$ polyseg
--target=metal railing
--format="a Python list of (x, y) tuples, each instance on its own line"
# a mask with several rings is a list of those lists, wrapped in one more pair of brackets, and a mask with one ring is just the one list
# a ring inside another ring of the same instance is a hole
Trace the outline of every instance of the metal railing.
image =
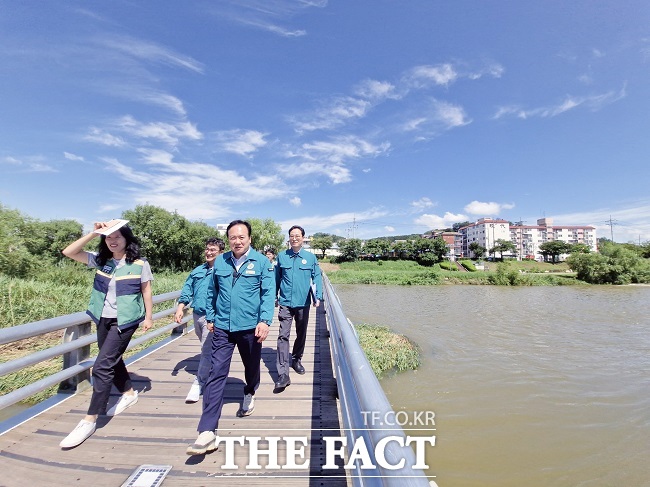
[[(340, 301), (327, 277), (323, 275), (325, 303), (330, 339), (333, 351), (332, 356), (333, 365), (339, 391), (340, 406), (344, 432), (347, 438), (348, 446), (354, 445), (358, 438), (363, 438), (373, 465), (378, 469), (362, 469), (359, 461), (355, 461), (355, 468), (349, 473), (353, 486), (373, 487), (378, 486), (401, 487), (428, 487), (430, 484), (422, 469), (413, 468), (416, 463), (415, 451), (403, 442), (403, 447), (395, 440), (387, 441), (388, 437), (406, 440), (406, 436), (401, 426), (397, 424), (391, 425), (370, 420), (372, 418), (394, 418), (395, 414), (359, 343), (353, 326), (344, 314)], [(398, 469), (383, 468), (375, 456), (376, 446), (379, 445), (387, 463), (394, 466), (403, 459), (405, 464)]]
[[(0, 329), (0, 345), (11, 343), (65, 329), (63, 340), (61, 344), (0, 364), (0, 377), (55, 357), (63, 355), (63, 369), (34, 382), (0, 396), (0, 410), (58, 384), (60, 392), (71, 392), (84, 389), (89, 383), (89, 371), (97, 357), (90, 357), (90, 345), (97, 340), (96, 333), (91, 334), (91, 321), (85, 312), (76, 313), (2, 329)], [(180, 325), (174, 322), (155, 329), (131, 341), (127, 350), (134, 348), (152, 339), (184, 326), (191, 316), (186, 316)], [(157, 304), (176, 299), (181, 295), (179, 291), (153, 296), (153, 303)], [(173, 314), (177, 308), (173, 307), (153, 314), (154, 321)]]

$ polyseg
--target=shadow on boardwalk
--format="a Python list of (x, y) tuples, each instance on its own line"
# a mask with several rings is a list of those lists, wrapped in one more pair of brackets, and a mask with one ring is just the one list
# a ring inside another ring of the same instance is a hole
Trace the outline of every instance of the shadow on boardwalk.
[[(228, 460), (223, 442), (217, 451), (204, 456), (188, 457), (185, 453), (186, 446), (194, 441), (202, 403), (185, 404), (184, 400), (197, 370), (199, 342), (192, 332), (128, 366), (134, 385), (141, 392), (138, 403), (117, 417), (100, 417), (96, 433), (77, 448), (63, 452), (57, 445), (85, 414), (90, 398), (90, 390), (75, 395), (0, 436), (0, 454), (3, 466), (0, 486), (42, 485), (120, 486), (142, 465), (172, 466), (162, 485), (171, 486), (233, 485), (330, 486), (347, 485), (343, 468), (322, 471), (325, 460), (324, 436), (341, 436), (336, 396), (336, 383), (333, 377), (324, 309), (312, 309), (304, 360), (306, 375), (291, 375), (292, 384), (279, 394), (274, 394), (276, 323), (263, 347), (261, 384), (256, 394), (256, 409), (252, 416), (241, 418), (236, 417), (243, 395), (243, 367), (237, 353), (234, 353), (218, 435), (226, 438), (247, 437), (244, 446), (235, 445), (233, 458)], [(258, 446), (261, 451), (267, 450), (274, 437), (281, 437), (278, 446), (278, 465), (286, 465), (286, 436), (305, 437), (308, 443), (303, 456), (295, 455), (295, 461), (299, 466), (309, 460), (309, 467), (268, 469), (269, 456), (261, 453), (257, 458), (261, 468), (249, 469), (249, 437), (261, 437)], [(237, 468), (223, 469), (228, 462), (233, 462)], [(114, 390), (111, 403), (119, 397)]]

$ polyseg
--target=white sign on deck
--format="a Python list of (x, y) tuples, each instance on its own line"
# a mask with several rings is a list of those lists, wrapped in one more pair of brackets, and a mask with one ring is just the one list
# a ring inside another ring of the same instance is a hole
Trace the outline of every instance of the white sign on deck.
[(142, 465), (128, 478), (126, 482), (122, 484), (122, 487), (159, 487), (167, 474), (172, 469), (172, 465)]

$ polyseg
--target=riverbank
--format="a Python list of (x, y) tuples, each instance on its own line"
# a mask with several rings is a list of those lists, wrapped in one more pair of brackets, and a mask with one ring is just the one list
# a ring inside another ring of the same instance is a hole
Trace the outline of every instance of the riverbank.
[(456, 270), (452, 271), (442, 269), (438, 264), (431, 267), (424, 267), (412, 261), (359, 261), (339, 264), (322, 262), (321, 267), (333, 284), (371, 284), (394, 285), (441, 285), (456, 284), (479, 285), (528, 286), (545, 286), (586, 285), (577, 279), (575, 273), (571, 272), (566, 263), (554, 264), (531, 262), (508, 261), (495, 263), (491, 262), (485, 264), (485, 270), (478, 270), (473, 272)]

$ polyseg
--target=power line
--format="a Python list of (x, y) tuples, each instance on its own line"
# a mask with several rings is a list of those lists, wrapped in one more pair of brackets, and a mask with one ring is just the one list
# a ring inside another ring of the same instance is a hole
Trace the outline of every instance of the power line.
[(613, 231), (613, 227), (614, 225), (618, 225), (617, 220), (613, 220), (610, 214), (609, 220), (605, 221), (604, 223), (608, 224), (610, 227), (610, 229), (611, 241), (614, 242)]

